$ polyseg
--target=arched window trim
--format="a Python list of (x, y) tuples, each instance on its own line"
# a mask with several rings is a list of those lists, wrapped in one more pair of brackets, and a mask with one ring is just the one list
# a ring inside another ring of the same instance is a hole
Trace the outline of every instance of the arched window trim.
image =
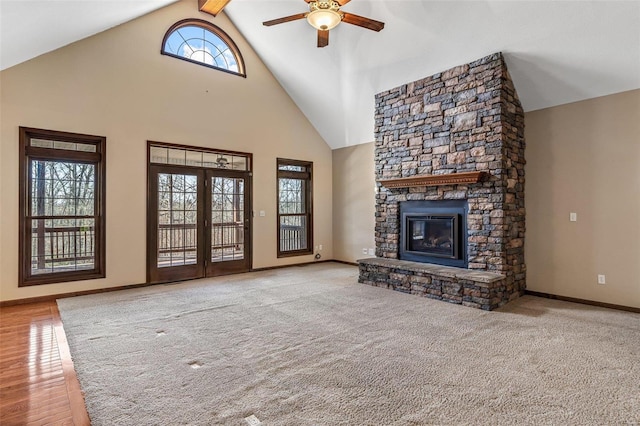
[[(163, 38), (161, 48), (161, 54), (203, 66), (246, 78), (245, 64), (241, 53), (236, 44), (227, 33), (217, 26), (207, 21), (193, 18), (189, 18), (177, 22), (168, 29)], [(173, 32), (185, 26), (197, 26), (209, 31), (217, 36), (228, 45), (233, 55), (235, 56), (238, 67), (238, 72), (219, 67), (201, 62), (188, 58), (165, 51), (165, 45), (167, 40)]]

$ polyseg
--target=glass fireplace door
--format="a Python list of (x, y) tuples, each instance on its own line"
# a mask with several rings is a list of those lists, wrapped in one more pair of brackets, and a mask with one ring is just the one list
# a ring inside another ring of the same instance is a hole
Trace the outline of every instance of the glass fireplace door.
[(407, 250), (411, 252), (419, 252), (427, 254), (431, 256), (449, 258), (454, 259), (458, 257), (457, 248), (457, 215), (441, 215), (439, 216), (408, 216), (407, 219), (410, 236), (407, 240)]

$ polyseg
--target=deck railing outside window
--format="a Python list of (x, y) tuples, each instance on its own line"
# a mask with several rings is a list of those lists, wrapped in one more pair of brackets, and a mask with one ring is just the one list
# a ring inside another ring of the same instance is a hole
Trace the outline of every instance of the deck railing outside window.
[(304, 226), (288, 225), (280, 225), (280, 231), (281, 251), (291, 251), (302, 250), (307, 248), (306, 228)]
[[(31, 266), (32, 274), (36, 274), (84, 269), (92, 269), (94, 265), (95, 227), (49, 227), (35, 225), (32, 230), (32, 255)], [(36, 222), (45, 220), (33, 220)]]
[[(158, 229), (158, 267), (164, 267), (191, 264), (197, 263), (197, 224), (159, 224)], [(213, 223), (211, 240), (212, 260), (214, 262), (230, 258), (238, 259), (243, 257), (244, 226), (242, 222), (231, 222), (229, 223)]]

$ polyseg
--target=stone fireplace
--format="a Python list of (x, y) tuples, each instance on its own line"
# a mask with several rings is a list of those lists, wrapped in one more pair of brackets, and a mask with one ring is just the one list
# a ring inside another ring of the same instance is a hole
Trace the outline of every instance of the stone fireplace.
[(375, 135), (375, 167), (377, 183), (376, 206), (376, 258), (360, 259), (360, 282), (489, 310), (498, 307), (522, 294), (525, 288), (524, 240), (525, 224), (524, 193), (524, 114), (502, 55), (497, 53), (481, 59), (381, 93), (376, 96)]

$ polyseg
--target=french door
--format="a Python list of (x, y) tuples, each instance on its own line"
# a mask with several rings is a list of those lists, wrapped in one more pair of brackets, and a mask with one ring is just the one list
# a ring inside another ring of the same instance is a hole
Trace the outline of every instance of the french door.
[(148, 242), (148, 283), (157, 283), (207, 277), (247, 271), (251, 269), (251, 220), (250, 211), (251, 177), (248, 171), (213, 169), (151, 164), (149, 169)]

